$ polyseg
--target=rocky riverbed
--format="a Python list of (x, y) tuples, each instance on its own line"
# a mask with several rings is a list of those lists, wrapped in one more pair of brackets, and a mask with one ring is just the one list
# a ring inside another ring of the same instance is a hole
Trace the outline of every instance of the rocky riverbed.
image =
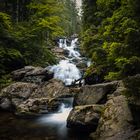
[[(75, 130), (75, 137), (65, 137), (64, 139), (75, 139), (81, 140), (82, 138), (78, 136), (80, 130), (84, 135), (83, 140), (89, 139), (98, 140), (140, 140), (140, 103), (140, 99), (131, 97), (126, 94), (130, 90), (128, 85), (123, 81), (115, 81), (104, 83), (97, 84), (93, 85), (85, 85), (83, 84), (79, 86), (79, 84), (71, 86), (69, 85), (65, 85), (65, 80), (63, 76), (66, 76), (66, 83), (72, 82), (72, 77), (67, 74), (65, 75), (57, 75), (58, 79), (54, 78), (55, 70), (58, 69), (60, 65), (56, 65), (51, 72), (49, 68), (35, 67), (31, 66), (27, 66), (21, 69), (15, 71), (10, 74), (14, 82), (0, 91), (0, 110), (5, 111), (12, 112), (15, 116), (29, 117), (33, 118), (42, 116), (44, 114), (56, 113), (60, 110), (60, 106), (64, 103), (64, 98), (68, 98), (72, 97), (74, 100), (72, 106), (73, 108), (68, 116), (66, 125), (69, 130)], [(4, 139), (4, 135), (11, 129), (5, 129), (4, 122), (6, 126), (12, 119), (13, 121), (13, 116), (6, 119), (6, 120), (1, 118), (1, 128), (5, 130), (1, 131), (2, 134), (0, 138), (6, 140), (9, 138)], [(38, 134), (36, 138), (34, 136), (33, 140), (44, 140), (48, 139), (55, 140), (56, 137), (47, 138), (46, 135), (43, 137), (39, 130)], [(136, 75), (128, 78), (127, 81), (131, 81), (131, 83), (140, 83), (140, 75)], [(139, 93), (139, 84), (135, 84), (135, 92)], [(80, 62), (79, 54), (73, 52), (73, 56), (74, 54)], [(25, 128), (25, 126), (16, 124), (16, 128), (20, 127)], [(34, 128), (30, 127), (30, 131), (34, 131)], [(64, 72), (68, 71), (67, 67)], [(76, 69), (76, 73), (79, 74), (78, 72)], [(60, 50), (59, 53), (63, 53)], [(42, 130), (47, 128), (41, 128)], [(43, 132), (47, 134), (49, 132)], [(68, 66), (70, 65), (68, 61)], [(24, 134), (27, 135), (27, 132)], [(76, 68), (74, 65), (74, 69)], [(10, 127), (8, 124), (8, 128)], [(10, 126), (13, 127), (13, 125)]]
[[(131, 140), (139, 140), (139, 130), (136, 126), (134, 118), (131, 110), (128, 103), (128, 99), (123, 95), (126, 89), (122, 81), (117, 81), (92, 85), (85, 85), (81, 87), (66, 87), (62, 81), (56, 79), (50, 78), (46, 78), (48, 75), (48, 71), (42, 68), (28, 66), (12, 73), (13, 79), (17, 79), (18, 81), (14, 83), (3, 89), (0, 94), (0, 106), (1, 110), (4, 110), (12, 112), (17, 115), (21, 116), (25, 115), (29, 115), (34, 116), (55, 111), (57, 111), (63, 99), (61, 98), (74, 97), (74, 106), (68, 117), (67, 122), (67, 127), (73, 129), (91, 132), (91, 138), (99, 140)], [(48, 80), (40, 82), (40, 76)], [(34, 80), (29, 81), (28, 75), (31, 79), (32, 75)], [(19, 81), (19, 77), (24, 73), (22, 77)], [(48, 76), (51, 77), (52, 73)], [(30, 69), (31, 67), (30, 71), (26, 71)]]

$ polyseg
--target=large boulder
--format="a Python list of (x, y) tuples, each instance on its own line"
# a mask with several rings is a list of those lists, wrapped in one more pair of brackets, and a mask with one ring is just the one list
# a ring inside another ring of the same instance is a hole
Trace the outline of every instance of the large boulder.
[(64, 98), (45, 98), (47, 97), (43, 98), (44, 97), (40, 98), (30, 98), (26, 100), (19, 105), (17, 106), (16, 110), (16, 114), (21, 115), (38, 115), (51, 112), (51, 113), (53, 112), (57, 112), (60, 108), (62, 104), (64, 101), (68, 104), (70, 104), (69, 100), (67, 100)]
[(103, 112), (99, 121), (99, 126), (98, 124), (97, 130), (95, 133), (91, 134), (92, 139), (95, 140), (127, 140), (127, 139), (129, 135), (133, 130), (133, 118), (130, 110), (128, 105), (126, 97), (123, 95), (119, 95), (117, 96), (114, 95), (110, 96), (108, 101), (107, 102), (105, 106), (105, 108)]
[(17, 83), (14, 83), (3, 89), (2, 90), (0, 94), (1, 97), (6, 97), (10, 99), (15, 98), (25, 99), (29, 98), (30, 95), (34, 92), (35, 92), (35, 91), (38, 87), (39, 86), (33, 83), (15, 82)]
[(18, 114), (22, 113), (23, 114), (30, 114), (38, 113), (42, 110), (41, 106), (45, 104), (45, 107), (46, 105), (48, 111), (57, 111), (59, 108), (62, 102), (62, 98), (68, 97), (72, 97), (77, 93), (75, 92), (71, 93), (68, 87), (65, 87), (62, 81), (54, 79), (51, 79), (51, 80), (47, 82), (43, 82), (43, 83), (38, 85), (38, 84), (33, 83), (17, 82), (12, 84), (2, 90), (0, 94), (0, 108), (6, 110), (12, 110), (16, 112)]
[(115, 82), (101, 83), (103, 84), (90, 85), (86, 85), (81, 88), (81, 91), (83, 91), (78, 94), (77, 95), (75, 99), (77, 105), (86, 105), (95, 104), (100, 103), (98, 104), (105, 103), (107, 99), (107, 95), (110, 94), (112, 94), (117, 87), (119, 82), (117, 81), (113, 81)]
[(67, 127), (70, 128), (71, 128), (79, 130), (88, 131), (95, 131), (98, 125), (98, 123), (101, 113), (103, 109), (103, 105), (86, 105), (82, 106), (77, 106), (73, 108), (68, 117), (67, 122)]
[(21, 115), (28, 115), (26, 114), (30, 115), (34, 115), (42, 113), (47, 113), (47, 103), (49, 99), (47, 98), (35, 98), (33, 99), (29, 99), (23, 102), (18, 106), (17, 105), (17, 109), (16, 114)]
[(16, 109), (21, 103), (29, 98), (34, 91), (35, 93), (35, 91), (38, 87), (39, 86), (33, 83), (28, 83), (20, 82), (16, 82), (18, 83), (14, 83), (3, 89), (2, 90), (0, 93), (0, 108), (5, 109), (3, 110), (7, 110)]
[(65, 87), (62, 81), (56, 79), (52, 79), (47, 82), (45, 82), (38, 86), (38, 89), (30, 96), (33, 98), (39, 98), (43, 97), (50, 98), (55, 98), (66, 97), (71, 95), (72, 96), (69, 92), (69, 88)]
[(37, 67), (29, 66), (25, 66), (24, 68), (14, 71), (11, 73), (12, 77), (12, 79), (16, 81), (29, 82), (36, 83), (40, 83), (44, 81), (47, 81), (53, 78), (53, 73), (48, 70), (47, 68)]

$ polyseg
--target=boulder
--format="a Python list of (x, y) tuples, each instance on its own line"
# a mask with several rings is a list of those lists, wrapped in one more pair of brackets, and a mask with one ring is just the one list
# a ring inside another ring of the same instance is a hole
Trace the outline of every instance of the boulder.
[(128, 140), (140, 140), (140, 129), (139, 129), (135, 131), (134, 131), (131, 133), (129, 135), (127, 139)]
[(69, 88), (65, 87), (62, 81), (56, 79), (52, 79), (47, 82), (45, 82), (38, 86), (38, 88), (31, 96), (31, 98), (39, 98), (43, 97), (50, 98), (54, 98), (65, 97), (70, 95), (69, 90)]
[(13, 108), (11, 101), (7, 98), (4, 98), (0, 100), (0, 109), (8, 111), (11, 111)]
[(47, 81), (53, 78), (53, 73), (48, 70), (47, 68), (37, 67), (29, 66), (25, 66), (24, 68), (14, 71), (11, 73), (12, 77), (13, 80), (18, 81), (27, 82), (36, 83), (40, 83), (44, 81)]
[(43, 112), (47, 113), (47, 103), (49, 99), (47, 98), (39, 98), (41, 99), (37, 98), (33, 98), (35, 99), (29, 99), (23, 102), (18, 106), (17, 107), (16, 114), (21, 115), (34, 115), (42, 113), (45, 113)]
[(52, 51), (55, 55), (59, 61), (63, 59), (66, 59), (65, 54), (65, 50), (62, 48), (56, 47), (52, 49)]
[(81, 88), (81, 91), (83, 91), (78, 94), (77, 95), (75, 99), (76, 104), (79, 105), (86, 105), (95, 104), (100, 103), (98, 104), (105, 103), (107, 99), (107, 95), (110, 94), (112, 94), (117, 87), (118, 83), (118, 81), (113, 81), (115, 82), (101, 83), (103, 84), (90, 85), (86, 85)]
[(2, 90), (0, 94), (0, 99), (1, 97), (0, 103), (0, 107), (1, 109), (14, 111), (21, 103), (29, 98), (34, 91), (35, 93), (35, 90), (39, 87), (36, 84), (30, 83), (16, 82), (18, 83), (14, 83), (3, 89)]
[[(40, 105), (44, 104), (44, 99), (45, 101), (45, 105), (47, 106), (47, 110), (50, 111), (57, 111), (59, 108), (62, 102), (62, 98), (68, 97), (72, 97), (77, 93), (71, 93), (68, 87), (65, 87), (62, 81), (54, 79), (52, 79), (48, 82), (43, 82), (43, 83), (38, 85), (38, 84), (33, 83), (17, 82), (12, 84), (2, 90), (0, 94), (0, 108), (5, 110), (9, 110), (11, 109), (17, 113), (18, 114), (22, 113), (22, 114), (26, 112), (27, 114), (33, 112), (31, 113), (35, 113), (35, 109), (37, 113), (41, 111)], [(37, 106), (36, 103), (36, 102), (39, 102)], [(45, 111), (46, 113), (46, 110)]]
[(98, 123), (101, 113), (103, 109), (103, 105), (85, 105), (83, 106), (77, 106), (73, 108), (68, 117), (67, 122), (67, 127), (70, 128), (76, 129), (82, 131), (80, 130), (85, 131), (95, 131), (98, 125)]
[(85, 71), (87, 67), (87, 66), (86, 62), (81, 61), (77, 63), (76, 66), (81, 70)]
[(127, 140), (127, 139), (129, 135), (133, 130), (133, 118), (130, 110), (128, 105), (126, 97), (124, 95), (120, 95), (116, 96), (113, 95), (109, 97), (109, 99), (105, 105), (105, 108), (103, 112), (102, 113), (100, 120), (99, 119), (99, 124), (95, 133), (92, 133), (91, 136), (93, 140)]
[(38, 87), (39, 86), (33, 83), (15, 82), (17, 83), (14, 83), (3, 89), (2, 90), (0, 94), (1, 97), (4, 97), (12, 99), (15, 98), (24, 99), (22, 100), (29, 98), (29, 97)]

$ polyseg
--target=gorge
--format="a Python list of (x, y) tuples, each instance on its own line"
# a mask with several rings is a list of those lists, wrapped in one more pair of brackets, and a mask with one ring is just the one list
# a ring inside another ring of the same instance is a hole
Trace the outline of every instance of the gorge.
[(0, 3), (0, 140), (140, 140), (140, 47), (140, 0), (111, 0), (107, 1), (103, 0), (13, 0), (1, 0)]

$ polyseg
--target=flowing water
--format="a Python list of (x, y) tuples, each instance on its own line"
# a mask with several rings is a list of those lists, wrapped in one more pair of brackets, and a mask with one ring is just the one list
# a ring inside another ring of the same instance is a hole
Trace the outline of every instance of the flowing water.
[(59, 47), (62, 48), (68, 52), (68, 54), (67, 59), (63, 60), (60, 61), (59, 64), (55, 65), (51, 67), (50, 71), (54, 72), (54, 78), (62, 80), (65, 84), (66, 85), (70, 85), (76, 80), (80, 79), (81, 77), (82, 76), (80, 71), (76, 66), (73, 61), (73, 60), (77, 60), (77, 61), (82, 59), (80, 53), (78, 52), (76, 43), (78, 42), (78, 38), (76, 38), (72, 40), (70, 46), (67, 45), (66, 39), (60, 39), (59, 43)]
[[(18, 118), (11, 114), (5, 113), (1, 113), (0, 116), (0, 140), (87, 140), (88, 138), (88, 134), (86, 133), (76, 132), (67, 128), (66, 125), (66, 121), (69, 114), (72, 109), (73, 105), (73, 98), (65, 98), (67, 99), (63, 99), (63, 101), (58, 112), (49, 114), (45, 114), (33, 119), (33, 118), (24, 119)], [(76, 80), (80, 79), (82, 76), (81, 72), (76, 66), (75, 62), (81, 61), (83, 59), (80, 54), (77, 46), (78, 38), (76, 38), (71, 41), (70, 45), (67, 45), (67, 40), (65, 39), (60, 39), (59, 42), (59, 47), (63, 49), (68, 52), (67, 55), (66, 59), (62, 60), (56, 65), (50, 67), (50, 71), (54, 72), (54, 78), (62, 80), (66, 86), (71, 84)], [(87, 65), (90, 65), (90, 62), (87, 62)]]

